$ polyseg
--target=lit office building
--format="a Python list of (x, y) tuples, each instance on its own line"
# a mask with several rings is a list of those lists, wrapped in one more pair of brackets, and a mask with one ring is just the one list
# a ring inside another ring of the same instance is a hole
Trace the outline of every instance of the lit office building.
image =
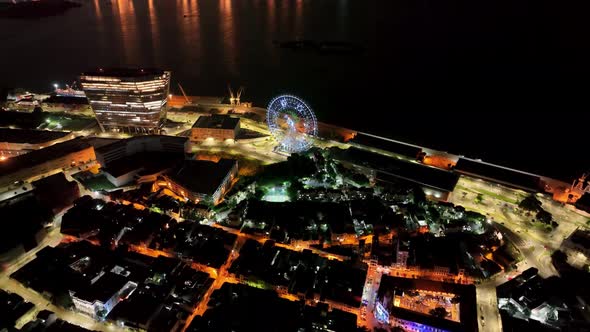
[(102, 130), (128, 131), (134, 133), (154, 133), (160, 131), (166, 116), (166, 105), (169, 92), (170, 72), (156, 69), (106, 69), (100, 68), (93, 71), (82, 73), (80, 77), (80, 82), (94, 112)]

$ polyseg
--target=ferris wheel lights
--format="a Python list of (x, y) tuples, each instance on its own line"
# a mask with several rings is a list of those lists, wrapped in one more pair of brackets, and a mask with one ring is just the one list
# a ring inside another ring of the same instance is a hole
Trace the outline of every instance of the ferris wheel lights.
[(302, 100), (296, 96), (288, 95), (282, 95), (275, 98), (269, 103), (267, 113), (267, 122), (269, 130), (279, 143), (280, 148), (286, 152), (293, 153), (301, 152), (309, 149), (312, 145), (311, 137), (317, 135), (317, 121), (313, 112), (309, 106)]

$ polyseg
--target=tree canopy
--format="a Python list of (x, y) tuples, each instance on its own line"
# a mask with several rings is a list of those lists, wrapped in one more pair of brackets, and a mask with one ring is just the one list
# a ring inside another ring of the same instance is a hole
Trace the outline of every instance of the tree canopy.
[(541, 222), (546, 224), (550, 224), (552, 220), (552, 214), (542, 209), (538, 211), (536, 215), (536, 219)]
[(441, 318), (445, 318), (449, 314), (444, 307), (437, 307), (435, 308), (430, 310), (429, 313), (433, 316)]
[(529, 195), (519, 203), (519, 207), (525, 210), (537, 212), (541, 210), (541, 207), (542, 203), (533, 195)]

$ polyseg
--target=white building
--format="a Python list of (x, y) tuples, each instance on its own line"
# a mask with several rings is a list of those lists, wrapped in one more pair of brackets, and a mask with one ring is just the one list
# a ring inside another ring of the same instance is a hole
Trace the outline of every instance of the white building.
[(116, 266), (108, 272), (101, 271), (96, 277), (91, 280), (90, 286), (81, 289), (77, 291), (69, 291), (76, 310), (89, 316), (97, 320), (104, 320), (110, 311), (121, 301), (125, 299), (134, 292), (138, 285), (135, 282), (127, 280), (128, 272), (118, 266)]

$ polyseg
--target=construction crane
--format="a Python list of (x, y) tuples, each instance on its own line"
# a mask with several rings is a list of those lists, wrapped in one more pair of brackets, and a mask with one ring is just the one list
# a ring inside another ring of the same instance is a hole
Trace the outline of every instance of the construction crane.
[(190, 104), (190, 100), (187, 96), (185, 92), (180, 83), (177, 83), (179, 87), (181, 92), (185, 98), (186, 102)]
[(241, 101), (240, 100), (242, 92), (243, 94), (244, 88), (245, 87), (241, 86), (240, 87), (238, 90), (236, 99), (236, 103), (237, 105), (241, 105)]
[(244, 88), (245, 87), (241, 86), (240, 87), (235, 95), (229, 83), (227, 85), (230, 97), (230, 105), (234, 105), (237, 106), (241, 105), (240, 99), (242, 94), (244, 90)]
[(229, 101), (230, 99), (230, 105), (234, 105), (235, 103), (235, 99), (233, 91), (229, 83), (228, 84), (227, 86), (230, 98)]

